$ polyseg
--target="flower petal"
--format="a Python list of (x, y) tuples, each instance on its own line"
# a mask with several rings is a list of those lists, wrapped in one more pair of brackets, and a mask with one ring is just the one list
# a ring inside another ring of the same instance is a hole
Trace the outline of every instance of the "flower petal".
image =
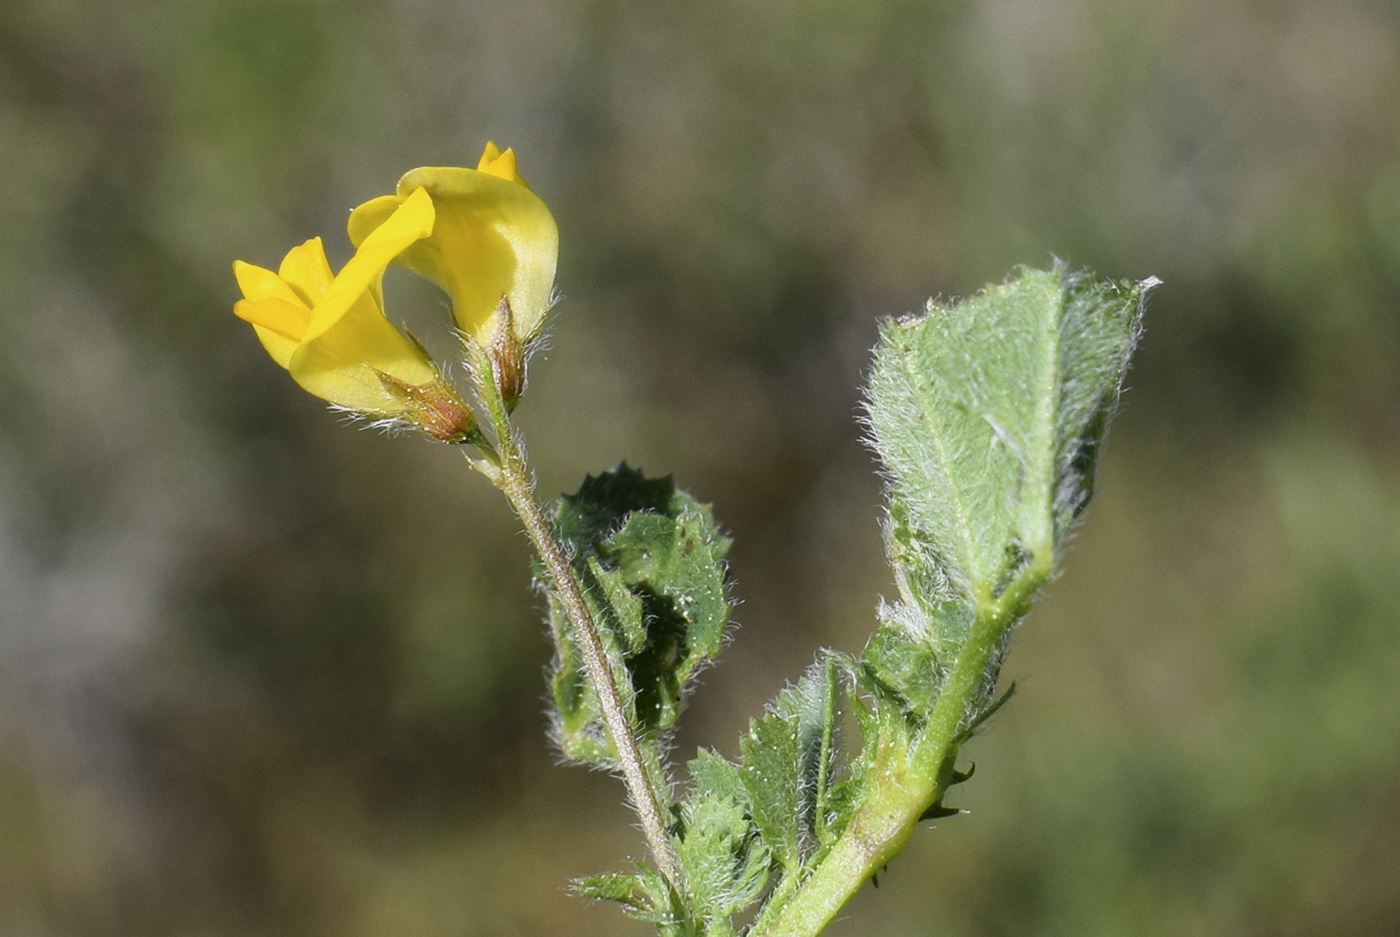
[(275, 298), (294, 303), (303, 303), (301, 299), (290, 286), (271, 270), (241, 261), (234, 261), (233, 270), (238, 283), (246, 299), (254, 302), (266, 299)]
[(528, 185), (518, 171), (516, 156), (512, 148), (507, 148), (503, 153), (493, 141), (488, 141), (477, 166), (477, 170), (527, 187)]
[(256, 334), (265, 349), (273, 360), (285, 369), (290, 370), (291, 359), (299, 346), (298, 342), (254, 322), (253, 327)]
[(300, 345), (292, 356), (288, 369), (294, 379), (308, 392), (339, 405), (361, 412), (391, 414), (401, 408), (401, 402), (386, 390), (376, 372), (383, 372), (411, 386), (432, 384), (439, 379), (438, 371), (421, 350), (389, 321), (367, 291), (324, 333)]
[(398, 195), (386, 195), (371, 199), (352, 210), (347, 223), (347, 232), (353, 245), (357, 248), (399, 208), (403, 201)]
[(452, 167), (425, 167), (408, 172), (400, 181), (396, 196), (383, 196), (364, 203), (352, 212), (347, 226), (352, 242), (359, 246), (383, 225), (407, 194), (424, 187), (432, 197), (438, 217), (431, 235), (408, 247), (395, 262), (429, 279), (450, 295), (457, 327), (482, 339), (492, 332), (495, 314), (503, 298), (510, 303), (516, 337), (525, 342), (536, 337), (551, 303), (558, 248), (558, 229), (552, 214), (519, 174), (513, 149), (502, 150), (493, 142), (488, 142), (476, 170)]
[(334, 277), (320, 238), (315, 237), (291, 249), (284, 258), (277, 275), (292, 287), (309, 307), (315, 306), (321, 299), (333, 281)]
[(315, 307), (303, 341), (308, 342), (325, 333), (378, 283), (387, 265), (408, 246), (428, 235), (434, 228), (434, 205), (426, 192), (413, 192), (393, 214), (364, 239), (353, 258), (343, 267)]
[(451, 295), (455, 322), (464, 331), (481, 336), (490, 331), (490, 322), (503, 296), (509, 300), (521, 338), (528, 339), (536, 333), (550, 304), (558, 251), (558, 228), (547, 206), (527, 187), (490, 174), (461, 168), (423, 168), (410, 171), (399, 184), (400, 193), (423, 187), (431, 194), (439, 217), (432, 235), (406, 249), (399, 262), (438, 284)]
[(470, 428), (472, 416), (422, 347), (390, 323), (383, 312), (380, 284), (385, 268), (405, 248), (433, 231), (435, 213), (431, 196), (422, 190), (386, 200), (383, 215), (360, 242), (355, 255), (334, 277), (319, 238), (309, 240), (287, 252), (278, 272), (237, 261), (233, 268), (246, 298), (235, 304), (235, 314), (250, 322), (270, 355), (307, 391), (332, 403), (361, 413), (404, 418), (440, 439), (459, 442)]
[(294, 342), (301, 342), (312, 315), (310, 310), (298, 303), (294, 303), (278, 298), (269, 298), (257, 301), (241, 300), (236, 303), (234, 309), (235, 315), (244, 320), (277, 333)]

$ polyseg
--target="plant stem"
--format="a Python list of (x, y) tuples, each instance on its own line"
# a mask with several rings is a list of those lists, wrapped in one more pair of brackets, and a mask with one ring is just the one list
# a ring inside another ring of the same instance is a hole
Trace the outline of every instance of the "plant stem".
[(598, 629), (573, 570), (555, 538), (552, 527), (534, 494), (533, 481), (520, 443), (488, 362), (478, 347), (469, 347), (479, 391), (495, 427), (498, 464), (474, 462), (472, 466), (491, 480), (509, 500), (550, 577), (572, 627), (573, 635), (598, 698), (604, 719), (619, 760), (622, 776), (656, 865), (678, 895), (684, 893), (683, 875), (665, 827), (658, 790), (633, 727), (633, 720), (620, 692)]
[(952, 759), (968, 731), (969, 709), (1005, 634), (1027, 609), (1031, 596), (1049, 575), (1049, 547), (998, 597), (978, 601), (978, 616), (944, 684), (932, 715), (910, 751), (891, 755), (882, 750), (880, 760), (888, 763), (872, 766), (872, 788), (832, 848), (808, 878), (778, 906), (760, 915), (748, 937), (814, 937), (825, 929), (856, 892), (904, 848), (925, 811), (941, 799), (951, 780)]

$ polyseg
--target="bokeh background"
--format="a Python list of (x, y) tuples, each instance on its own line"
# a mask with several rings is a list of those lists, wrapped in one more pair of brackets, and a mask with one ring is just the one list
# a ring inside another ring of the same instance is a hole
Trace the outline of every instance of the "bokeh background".
[[(925, 831), (829, 932), (835, 935), (1393, 935), (1400, 932), (1400, 10), (1391, 0), (492, 0), (5, 0), (0, 6), (0, 930), (7, 937), (441, 937), (486, 934), (647, 934), (647, 928), (566, 894), (569, 876), (621, 867), (642, 849), (612, 778), (556, 765), (544, 737), (542, 669), (549, 655), (522, 538), (501, 499), (448, 448), (351, 429), (291, 383), (232, 314), (234, 257), (271, 266), (289, 246), (319, 232), (343, 262), (345, 213), (415, 165), (473, 164), (488, 137), (513, 147), (562, 227), (562, 305), (521, 414), (546, 496), (625, 458), (708, 499), (731, 534), (739, 630), (691, 705), (677, 753), (712, 744), (732, 756), (748, 717), (823, 646), (859, 650), (890, 580), (880, 558), (877, 481), (854, 418), (876, 321), (1058, 257), (1113, 277), (1161, 277), (1094, 505), (1061, 576), (1020, 634), (1008, 668), (1023, 692), (969, 748), (978, 776), (949, 799), (972, 812)], [(450, 349), (440, 297), (392, 272), (391, 302), (436, 349)]]

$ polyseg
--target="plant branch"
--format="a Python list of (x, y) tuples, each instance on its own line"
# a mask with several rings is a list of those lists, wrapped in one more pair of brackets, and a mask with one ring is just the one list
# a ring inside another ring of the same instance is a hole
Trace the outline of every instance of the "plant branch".
[(952, 762), (968, 733), (974, 700), (1005, 634), (1026, 611), (1034, 592), (1049, 577), (1051, 548), (1047, 546), (998, 598), (981, 598), (976, 620), (946, 680), (927, 724), (910, 751), (893, 751), (883, 746), (871, 768), (872, 788), (832, 848), (808, 878), (770, 913), (765, 908), (748, 937), (814, 937), (825, 929), (856, 892), (904, 848), (926, 810), (940, 801), (952, 778)]

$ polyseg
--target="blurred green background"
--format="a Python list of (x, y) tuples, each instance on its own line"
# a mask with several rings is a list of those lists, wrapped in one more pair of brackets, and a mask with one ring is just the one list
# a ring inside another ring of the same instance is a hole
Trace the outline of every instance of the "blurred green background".
[[(1396, 935), (1400, 927), (1400, 7), (1390, 0), (966, 0), (959, 2), (796, 0), (5, 0), (0, 13), (0, 775), (0, 932), (7, 936), (408, 937), (491, 934), (647, 934), (648, 928), (566, 895), (568, 876), (620, 867), (642, 847), (612, 778), (556, 765), (544, 738), (542, 669), (549, 655), (523, 540), (500, 498), (447, 448), (350, 429), (289, 381), (231, 312), (235, 257), (266, 265), (318, 232), (341, 263), (346, 212), (416, 165), (473, 164), (488, 137), (518, 149), (523, 173), (559, 217), (563, 302), (521, 415), (546, 497), (623, 458), (691, 487), (731, 531), (740, 630), (692, 704), (676, 752), (710, 744), (733, 756), (747, 719), (823, 645), (858, 651), (889, 582), (877, 533), (878, 484), (854, 417), (876, 321), (1058, 257), (1113, 277), (1162, 277), (1098, 491), (1065, 572), (1021, 632), (1008, 667), (1023, 692), (969, 748), (978, 776), (949, 800), (972, 811), (924, 832), (829, 932), (835, 935)], [(391, 309), (446, 350), (441, 299), (391, 272)]]

